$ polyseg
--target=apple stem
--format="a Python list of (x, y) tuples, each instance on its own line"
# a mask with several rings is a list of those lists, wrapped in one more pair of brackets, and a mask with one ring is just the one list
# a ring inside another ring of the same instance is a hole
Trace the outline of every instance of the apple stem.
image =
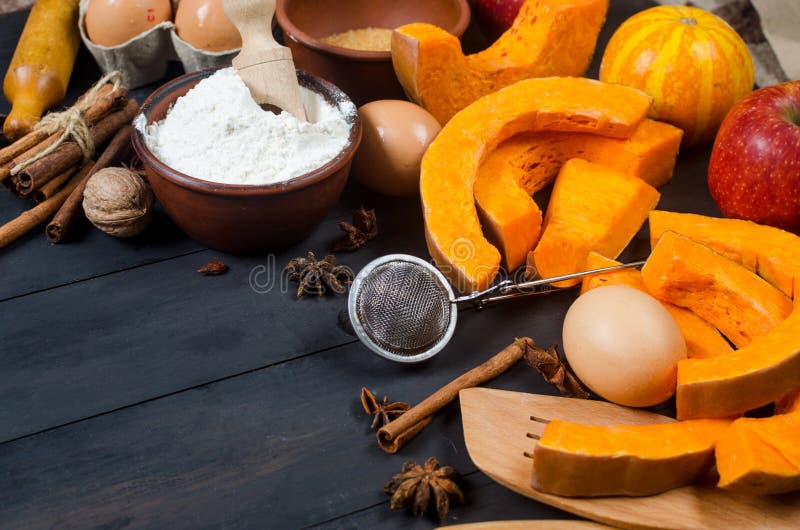
[(681, 17), (680, 20), (681, 23), (689, 25), (694, 26), (698, 24), (697, 20), (693, 17)]

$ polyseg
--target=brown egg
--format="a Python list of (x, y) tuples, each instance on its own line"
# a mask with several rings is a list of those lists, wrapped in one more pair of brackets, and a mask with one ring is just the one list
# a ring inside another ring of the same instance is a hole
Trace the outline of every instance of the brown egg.
[(363, 134), (360, 146), (354, 157), (352, 169), (353, 173), (360, 182), (372, 190), (386, 195), (397, 196), (411, 196), (419, 193), (420, 162), (427, 148), (442, 128), (435, 118), (423, 108), (410, 102), (398, 100), (380, 100), (367, 103), (358, 110), (362, 120)]
[(85, 17), (85, 23), (87, 35), (91, 41), (99, 45), (111, 47), (120, 45), (143, 33), (162, 22), (171, 20), (172, 12), (170, 0), (90, 0)]
[(208, 51), (218, 52), (236, 49), (241, 47), (241, 38), (238, 31), (225, 14), (222, 5), (222, 0), (181, 0), (177, 10), (175, 20), (176, 30), (180, 38), (196, 48)]
[(625, 406), (644, 407), (658, 404), (672, 396), (676, 390), (678, 362), (686, 358), (685, 340), (671, 315), (658, 300), (639, 290), (623, 285), (610, 285), (591, 290), (580, 296), (569, 308), (563, 323), (563, 347), (567, 361), (581, 381), (593, 391), (608, 400)]

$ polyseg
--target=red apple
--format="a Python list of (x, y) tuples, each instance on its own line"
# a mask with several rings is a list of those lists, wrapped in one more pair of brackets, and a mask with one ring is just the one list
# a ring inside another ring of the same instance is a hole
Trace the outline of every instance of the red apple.
[(524, 0), (471, 0), (472, 12), (478, 26), (485, 37), (493, 42), (512, 25), (515, 18)]
[(708, 169), (708, 182), (710, 191), (717, 205), (726, 217), (746, 219), (800, 233), (800, 81), (792, 81), (754, 91), (734, 105), (725, 118), (716, 136)]

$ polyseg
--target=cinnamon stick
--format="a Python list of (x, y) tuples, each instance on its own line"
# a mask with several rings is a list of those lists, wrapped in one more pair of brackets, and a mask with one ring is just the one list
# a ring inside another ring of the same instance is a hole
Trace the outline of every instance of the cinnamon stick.
[[(109, 113), (112, 108), (120, 106), (127, 96), (127, 88), (121, 85), (115, 88), (111, 83), (100, 88), (95, 97), (94, 103), (82, 114), (84, 121), (90, 126)], [(30, 132), (12, 144), (0, 150), (0, 166), (4, 165), (47, 139), (49, 135), (41, 129), (35, 129)], [(80, 102), (87, 96), (86, 92), (76, 103)], [(0, 181), (4, 178), (0, 173)]]
[(89, 178), (99, 170), (116, 164), (126, 155), (129, 148), (132, 129), (131, 125), (125, 125), (118, 130), (109, 144), (89, 171), (83, 177), (67, 199), (60, 208), (54, 218), (46, 227), (46, 233), (49, 240), (54, 243), (60, 243), (68, 232), (76, 217), (83, 212), (82, 207), (83, 193)]
[(0, 227), (0, 248), (3, 248), (45, 221), (56, 212), (79, 183), (79, 176), (75, 175), (66, 185), (63, 189), (47, 200), (22, 213), (18, 217), (11, 221)]
[[(35, 162), (19, 173), (19, 185), (23, 186), (25, 182), (46, 182), (70, 167), (78, 164), (83, 158), (83, 154), (77, 144), (73, 142), (66, 142), (47, 156)], [(102, 119), (89, 129), (92, 141), (96, 146), (102, 145), (116, 132), (124, 125), (130, 123), (138, 111), (138, 103), (131, 98), (123, 109), (112, 113)]]
[[(42, 141), (16, 157), (0, 168), (0, 180), (4, 180), (10, 176), (11, 170), (15, 166), (24, 162), (32, 158), (39, 153), (43, 151), (51, 145), (59, 138), (56, 134), (45, 137), (43, 141)], [(12, 187), (16, 188), (17, 179)]]
[(381, 428), (377, 434), (378, 443), (383, 450), (389, 453), (395, 453), (421, 430), (431, 420), (434, 413), (455, 399), (461, 390), (477, 386), (498, 376), (519, 361), (528, 348), (534, 346), (533, 340), (527, 337), (515, 339), (514, 342), (485, 362), (462, 375), (446, 385), (424, 400)]
[(80, 169), (76, 167), (71, 168), (54, 178), (42, 186), (33, 193), (33, 199), (36, 204), (43, 202), (55, 194), (61, 187), (67, 181), (78, 171), (81, 173), (88, 171), (93, 163), (90, 161), (84, 164)]

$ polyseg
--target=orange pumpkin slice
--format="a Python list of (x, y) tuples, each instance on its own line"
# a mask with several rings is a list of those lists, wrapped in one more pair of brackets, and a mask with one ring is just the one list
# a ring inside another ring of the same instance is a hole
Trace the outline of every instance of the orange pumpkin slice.
[[(527, 253), (532, 250), (539, 238), (542, 222), (542, 212), (534, 200), (517, 184), (512, 175), (495, 166), (505, 164), (500, 158), (490, 156), (481, 166), (474, 187), (474, 196), (484, 233), (488, 239), (501, 253), (506, 270), (513, 271), (525, 263)], [(489, 174), (493, 175), (488, 178), (482, 177)]]
[(512, 26), (487, 50), (468, 56), (463, 54), (459, 40), (444, 30), (431, 24), (419, 23), (409, 24), (396, 29), (392, 37), (392, 60), (397, 77), (409, 98), (427, 109), (443, 124), (460, 110), (479, 98), (523, 79), (552, 76), (581, 76), (589, 65), (600, 29), (604, 22), (610, 0), (525, 0)]
[[(791, 315), (771, 331), (754, 339), (751, 343), (727, 356), (704, 359), (689, 359), (678, 362), (678, 378), (676, 396), (678, 418), (704, 418), (736, 415), (768, 404), (779, 399), (790, 391), (800, 387), (800, 301), (796, 300)], [(800, 277), (795, 282), (795, 289), (800, 289)]]
[[(705, 358), (726, 355), (735, 351), (716, 328), (688, 309), (682, 308), (667, 302), (661, 301), (662, 305), (669, 311), (677, 324), (686, 342), (687, 354), (688, 358)], [(650, 294), (642, 279), (641, 271), (633, 269), (623, 269), (595, 274), (584, 278), (581, 287), (581, 294), (589, 290), (606, 285), (626, 285)], [(592, 251), (587, 258), (586, 270), (596, 269), (619, 265), (618, 261), (606, 258)]]
[(748, 494), (778, 494), (800, 489), (800, 447), (797, 443), (797, 438), (800, 431), (800, 391), (790, 395), (784, 413), (768, 418), (742, 418), (734, 421), (719, 441), (716, 448), (716, 463), (720, 476), (719, 487)]
[(527, 253), (533, 249), (540, 237), (542, 217), (541, 209), (530, 196), (551, 183), (565, 161), (576, 157), (608, 166), (644, 180), (656, 188), (670, 181), (683, 132), (675, 126), (647, 119), (641, 122), (631, 137), (624, 139), (610, 138), (591, 134), (555, 132), (522, 133), (506, 140), (490, 153), (479, 169), (474, 189), (474, 195), (484, 230), (488, 239), (501, 251), (506, 269), (513, 270), (523, 264)]
[(795, 296), (792, 289), (792, 279), (800, 276), (800, 236), (772, 227), (744, 220), (715, 218), (695, 214), (679, 213), (663, 211), (652, 211), (649, 219), (651, 243), (653, 247), (665, 231), (675, 231), (709, 247), (753, 271), (788, 296)]
[(642, 278), (649, 292), (658, 299), (689, 309), (716, 327), (732, 342), (738, 347), (746, 346), (756, 337), (773, 329), (792, 312), (792, 302), (783, 293), (752, 272), (701, 244), (673, 232), (665, 232), (659, 240), (642, 270)]
[(547, 425), (533, 452), (533, 487), (543, 492), (570, 497), (579, 496), (591, 497), (616, 495), (637, 496), (651, 495), (693, 483), (704, 476), (713, 464), (715, 444), (730, 422), (729, 420), (699, 420), (650, 425), (594, 426), (556, 420)]
[(638, 90), (582, 78), (541, 78), (525, 80), (480, 99), (458, 113), (440, 132), (423, 157), (420, 173), (420, 190), (429, 252), (446, 277), (461, 291), (471, 291), (488, 287), (496, 276), (500, 261), (500, 253), (484, 238), (479, 221), (473, 194), (473, 186), (479, 166), (487, 154), (505, 139), (524, 131), (554, 130), (591, 133), (623, 138), (631, 135), (638, 123), (644, 119), (650, 104), (649, 96)]
[[(555, 182), (544, 222), (544, 229), (539, 243), (527, 259), (527, 276), (553, 277), (585, 270), (586, 260), (590, 250), (614, 259), (627, 245), (647, 218), (649, 212), (658, 202), (660, 195), (653, 187), (638, 178), (621, 173), (606, 166), (595, 164), (579, 159), (572, 159), (563, 165)], [(577, 279), (557, 283), (561, 288), (575, 285), (581, 281)]]

